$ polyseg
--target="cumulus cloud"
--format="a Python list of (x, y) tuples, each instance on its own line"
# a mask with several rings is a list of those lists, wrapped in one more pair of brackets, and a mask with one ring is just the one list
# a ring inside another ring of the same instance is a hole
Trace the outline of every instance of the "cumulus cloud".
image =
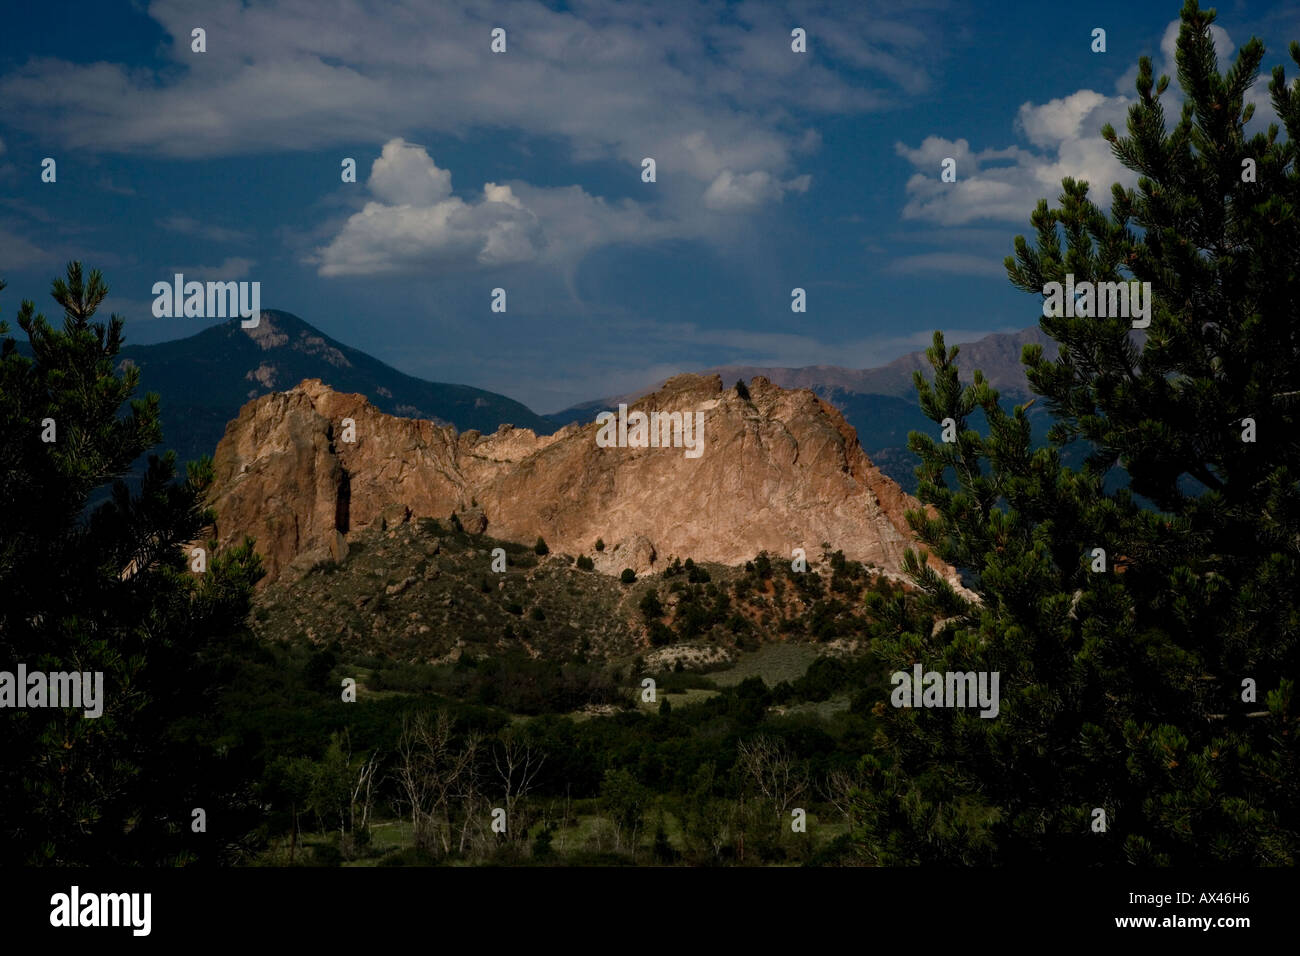
[[(1129, 100), (1124, 97), (1107, 97), (1090, 90), (1081, 91), (1038, 105), (1026, 101), (1019, 109), (1014, 125), (1034, 149), (1017, 147), (973, 151), (966, 139), (951, 140), (935, 136), (927, 137), (917, 149), (898, 142), (894, 149), (917, 169), (905, 184), (908, 198), (902, 217), (930, 221), (951, 227), (983, 219), (1024, 222), (1040, 198), (1056, 199), (1062, 179), (1068, 176), (1089, 181), (1095, 202), (1108, 204), (1110, 183), (1136, 184), (1136, 176), (1114, 158), (1107, 143), (1100, 137), (1100, 128), (1108, 121), (1122, 128)], [(956, 159), (956, 183), (941, 182), (941, 162), (946, 158)]]
[(653, 218), (633, 202), (610, 203), (577, 187), (544, 188), (522, 183), (485, 183), (480, 193), (468, 202), (452, 194), (451, 172), (438, 167), (425, 148), (397, 139), (388, 142), (373, 164), (365, 186), (375, 198), (350, 217), (328, 244), (317, 249), (312, 259), (322, 276), (424, 274), (513, 265), (535, 262), (569, 268), (593, 247), (618, 242), (647, 242), (686, 234), (686, 227), (674, 220)]
[[(1025, 223), (1040, 197), (1055, 201), (1065, 176), (1088, 181), (1092, 200), (1107, 209), (1113, 182), (1134, 187), (1138, 176), (1117, 161), (1099, 131), (1108, 122), (1121, 132), (1126, 129), (1128, 108), (1136, 101), (1132, 92), (1137, 71), (1136, 65), (1115, 84), (1123, 95), (1107, 96), (1086, 88), (1039, 105), (1028, 101), (1019, 107), (1013, 126), (1033, 148), (1011, 147), (974, 152), (965, 139), (951, 140), (936, 136), (927, 137), (917, 149), (896, 142), (895, 150), (918, 170), (907, 180), (903, 217), (953, 226), (983, 219)], [(1171, 93), (1177, 90), (1176, 49), (1180, 20), (1170, 21), (1162, 35), (1156, 73), (1172, 77)], [(1251, 131), (1273, 120), (1265, 73), (1246, 95), (1257, 107)], [(1220, 68), (1225, 70), (1236, 48), (1229, 34), (1216, 24), (1211, 26)], [(944, 184), (940, 179), (940, 162), (948, 156), (957, 160), (957, 182)], [(1179, 111), (1172, 94), (1165, 108), (1169, 123), (1176, 122)]]
[(433, 206), (450, 197), (452, 191), (450, 171), (437, 168), (423, 148), (396, 138), (385, 145), (379, 158), (373, 163), (367, 184), (370, 191), (382, 201), (395, 205)]
[(738, 175), (729, 170), (723, 170), (704, 192), (704, 203), (708, 208), (720, 211), (747, 211), (770, 201), (780, 201), (786, 191), (806, 192), (811, 178), (805, 174), (784, 183), (767, 172), (760, 170)]
[(332, 241), (318, 251), (320, 275), (327, 276), (397, 274), (507, 265), (535, 260), (544, 242), (537, 216), (525, 208), (509, 187), (486, 182), (478, 201), (468, 203), (452, 194), (451, 172), (438, 168), (425, 149), (396, 138), (384, 145), (381, 156), (373, 163), (366, 186), (376, 198), (350, 217)]

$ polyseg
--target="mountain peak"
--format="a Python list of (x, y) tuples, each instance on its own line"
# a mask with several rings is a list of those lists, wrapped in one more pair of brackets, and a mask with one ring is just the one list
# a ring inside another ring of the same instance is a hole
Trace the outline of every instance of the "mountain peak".
[(239, 317), (208, 327), (188, 337), (151, 345), (129, 345), (121, 351), (120, 362), (140, 368), (142, 390), (161, 393), (165, 443), (186, 460), (211, 453), (229, 422), (245, 402), (313, 378), (341, 391), (362, 394), (383, 412), (490, 432), (507, 422), (548, 434), (557, 426), (507, 397), (468, 386), (425, 381), (401, 372), (363, 352), (339, 342), (291, 312), (262, 309), (257, 326), (245, 329)]

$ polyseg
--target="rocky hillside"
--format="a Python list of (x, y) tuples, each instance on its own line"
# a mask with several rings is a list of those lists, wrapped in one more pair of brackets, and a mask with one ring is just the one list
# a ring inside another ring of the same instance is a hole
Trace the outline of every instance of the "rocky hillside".
[[(340, 559), (325, 558), (294, 578), (286, 575), (259, 592), (251, 624), (263, 639), (297, 644), (336, 645), (342, 654), (415, 665), (449, 665), (461, 661), (515, 654), (546, 661), (643, 659), (652, 666), (668, 668), (680, 661), (689, 669), (721, 663), (771, 640), (813, 641), (831, 651), (858, 645), (865, 626), (864, 596), (868, 589), (897, 594), (899, 586), (838, 554), (810, 553), (807, 570), (795, 573), (787, 562), (761, 555), (737, 568), (684, 560), (664, 564), (663, 573), (626, 581), (579, 566), (573, 557), (559, 554), (537, 555), (532, 548), (456, 529), (450, 522), (424, 518), (388, 525), (385, 521), (350, 535)], [(493, 571), (493, 550), (505, 551), (505, 566)]]
[(313, 379), (247, 403), (217, 446), (212, 499), (222, 545), (253, 535), (273, 582), (279, 575), (299, 576), (319, 561), (346, 555), (349, 536), (380, 523), (455, 515), (465, 530), (530, 545), (542, 536), (552, 551), (591, 558), (597, 571), (660, 571), (675, 557), (737, 566), (763, 550), (782, 557), (801, 547), (811, 556), (826, 548), (896, 575), (910, 539), (903, 513), (917, 503), (872, 464), (841, 414), (810, 391), (782, 389), (759, 377), (746, 390), (724, 389), (718, 376), (682, 375), (634, 403), (630, 410), (704, 414), (703, 454), (688, 458), (683, 448), (597, 447), (597, 425), (571, 425), (548, 437), (504, 425), (491, 435), (384, 414), (361, 395), (340, 393)]

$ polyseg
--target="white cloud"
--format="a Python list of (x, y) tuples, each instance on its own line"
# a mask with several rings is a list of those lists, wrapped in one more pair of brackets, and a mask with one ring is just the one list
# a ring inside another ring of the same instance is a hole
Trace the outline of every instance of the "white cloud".
[[(1062, 178), (1071, 177), (1089, 182), (1091, 199), (1103, 208), (1109, 208), (1112, 183), (1135, 187), (1138, 176), (1113, 157), (1110, 145), (1099, 134), (1106, 122), (1124, 135), (1137, 71), (1136, 65), (1116, 82), (1121, 95), (1107, 96), (1086, 88), (1043, 104), (1022, 103), (1014, 125), (1034, 149), (1028, 150), (1016, 146), (972, 152), (967, 141), (928, 136), (916, 150), (897, 142), (895, 150), (918, 170), (906, 183), (907, 200), (902, 218), (926, 220), (950, 227), (982, 219), (1026, 223), (1039, 198), (1056, 201)], [(1155, 65), (1155, 74), (1171, 77), (1171, 89), (1164, 106), (1170, 126), (1178, 120), (1176, 49), (1180, 20), (1167, 24), (1160, 41), (1161, 62)], [(1262, 130), (1274, 117), (1267, 89), (1268, 75), (1265, 71), (1245, 96), (1256, 106), (1256, 113), (1248, 131)], [(1211, 25), (1220, 70), (1226, 69), (1236, 48), (1229, 34), (1221, 26)], [(941, 183), (939, 164), (945, 156), (957, 159), (957, 183)]]
[[(895, 150), (917, 169), (905, 185), (908, 199), (903, 211), (903, 218), (932, 221), (949, 227), (983, 219), (1026, 222), (1040, 197), (1055, 200), (1065, 176), (1089, 181), (1094, 202), (1108, 206), (1112, 182), (1135, 185), (1137, 176), (1116, 161), (1099, 131), (1107, 121), (1122, 129), (1129, 100), (1123, 97), (1107, 97), (1090, 90), (1082, 91), (1038, 105), (1028, 102), (1021, 105), (1014, 125), (1035, 148), (1031, 151), (1016, 146), (974, 152), (966, 139), (951, 140), (935, 136), (927, 137), (917, 149), (898, 142)], [(943, 183), (940, 177), (942, 159), (955, 158), (957, 182)]]
[(371, 192), (384, 202), (394, 205), (432, 206), (450, 197), (452, 190), (450, 172), (436, 168), (423, 148), (398, 138), (385, 144), (380, 157), (373, 162), (367, 185)]
[(485, 183), (477, 200), (468, 202), (452, 194), (451, 173), (438, 167), (426, 150), (398, 139), (388, 142), (373, 165), (366, 187), (377, 197), (348, 219), (335, 236), (309, 259), (323, 276), (424, 274), (536, 262), (569, 269), (591, 248), (617, 242), (646, 242), (687, 234), (687, 227), (672, 219), (655, 219), (630, 200), (612, 204), (577, 187), (542, 188), (523, 183)]
[(704, 192), (704, 204), (714, 210), (732, 212), (749, 210), (769, 202), (779, 202), (787, 191), (806, 192), (811, 178), (806, 174), (784, 183), (765, 171), (758, 170), (745, 174), (736, 174), (729, 170), (723, 170)]
[[(197, 57), (189, 51), (193, 6), (183, 0), (158, 0), (147, 7), (170, 39), (163, 49), (171, 62), (155, 72), (104, 62), (82, 64), (48, 57), (31, 59), (0, 78), (6, 121), (74, 149), (187, 158), (328, 147), (428, 133), (461, 136), (476, 130), (509, 130), (566, 143), (574, 159), (626, 163), (634, 176), (644, 156), (654, 156), (660, 169), (659, 193), (681, 192), (680, 202), (699, 206), (702, 194), (727, 170), (744, 185), (716, 189), (733, 201), (782, 195), (771, 183), (797, 175), (795, 159), (820, 140), (810, 123), (823, 116), (896, 108), (901, 95), (925, 90), (951, 24), (940, 4), (921, 2), (898, 12), (826, 2), (787, 8), (765, 3), (674, 5), (670, 17), (655, 3), (574, 1), (562, 9), (528, 0), (507, 7), (508, 53), (496, 56), (489, 51), (489, 22), (474, 2), (336, 0), (323, 11), (297, 0), (217, 0), (203, 5), (209, 52)], [(373, 194), (388, 205), (430, 206), (446, 197), (446, 183), (399, 181), (417, 193), (403, 197), (385, 192), (384, 177), (377, 176)], [(790, 51), (790, 23), (805, 24), (814, 54)]]
[(587, 252), (595, 248), (618, 243), (639, 244), (701, 235), (700, 226), (680, 217), (650, 215), (645, 206), (628, 199), (613, 202), (590, 194), (578, 186), (543, 188), (517, 182), (511, 184), (515, 194), (539, 219), (546, 241), (540, 257), (542, 261), (568, 270)]

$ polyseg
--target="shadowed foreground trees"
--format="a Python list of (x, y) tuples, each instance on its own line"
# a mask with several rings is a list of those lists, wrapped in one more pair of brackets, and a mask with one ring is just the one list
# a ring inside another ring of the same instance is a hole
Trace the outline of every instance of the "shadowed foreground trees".
[[(1019, 237), (1006, 269), (1017, 288), (1041, 294), (1048, 282), (1149, 281), (1155, 304), (1149, 328), (1139, 337), (1129, 318), (1043, 317), (1041, 327), (1061, 345), (1059, 359), (1047, 362), (1039, 345), (1023, 350), (1029, 381), (1056, 419), (1049, 447), (1033, 451), (1024, 406), (1007, 413), (978, 371), (965, 388), (940, 334), (929, 351), (934, 381), (916, 377), (923, 409), (933, 421), (955, 420), (958, 440), (946, 444), (914, 432), (910, 444), (922, 459), (919, 496), (935, 513), (912, 515), (914, 530), (940, 557), (960, 568), (982, 603), (968, 605), (918, 559), (909, 562), (910, 575), (928, 596), (924, 608), (947, 621), (939, 630), (905, 608), (875, 647), (890, 670), (999, 671), (1002, 709), (995, 720), (964, 709), (885, 709), (878, 752), (865, 760), (856, 839), (866, 859), (877, 863), (980, 862), (1291, 865), (1300, 849), (1300, 775), (1295, 694), (1300, 570), (1300, 220), (1300, 86), (1276, 67), (1269, 89), (1281, 125), (1247, 136), (1254, 108), (1245, 101), (1264, 52), (1255, 39), (1220, 73), (1206, 13), (1192, 1), (1183, 8), (1176, 63), (1186, 103), (1169, 131), (1160, 97), (1169, 84), (1142, 58), (1125, 138), (1103, 129), (1117, 157), (1139, 175), (1137, 190), (1114, 187), (1109, 215), (1091, 202), (1086, 184), (1065, 179), (1059, 207), (1038, 204), (1033, 245)], [(1072, 441), (1087, 441), (1092, 452), (1081, 471), (1062, 467), (1061, 450)], [(1129, 487), (1109, 492), (1102, 478), (1119, 465)], [(988, 417), (987, 438), (966, 427), (977, 407)]]
[[(217, 555), (208, 549), (204, 573), (190, 573), (183, 545), (200, 537), (210, 518), (200, 503), (211, 476), (210, 461), (190, 463), (185, 480), (176, 481), (174, 455), (150, 456), (136, 493), (120, 480), (142, 454), (161, 440), (158, 396), (132, 399), (139, 382), (138, 369), (115, 367), (124, 323), (115, 315), (107, 325), (90, 321), (108, 290), (99, 274), (73, 262), (51, 290), (65, 316), (56, 329), (27, 300), (21, 303), (16, 321), (30, 343), (32, 358), (21, 356), (6, 324), (0, 324), (0, 618), (0, 669), (103, 673), (103, 716), (87, 719), (81, 710), (32, 707), (0, 710), (0, 863), (13, 864), (158, 864), (220, 859), (254, 817), (245, 776), (204, 736), (203, 721), (215, 677), (209, 662), (222, 640), (240, 625), (259, 569), (250, 543)], [(92, 493), (111, 483), (110, 499), (88, 513)], [(209, 832), (192, 832), (192, 811), (205, 809)]]

